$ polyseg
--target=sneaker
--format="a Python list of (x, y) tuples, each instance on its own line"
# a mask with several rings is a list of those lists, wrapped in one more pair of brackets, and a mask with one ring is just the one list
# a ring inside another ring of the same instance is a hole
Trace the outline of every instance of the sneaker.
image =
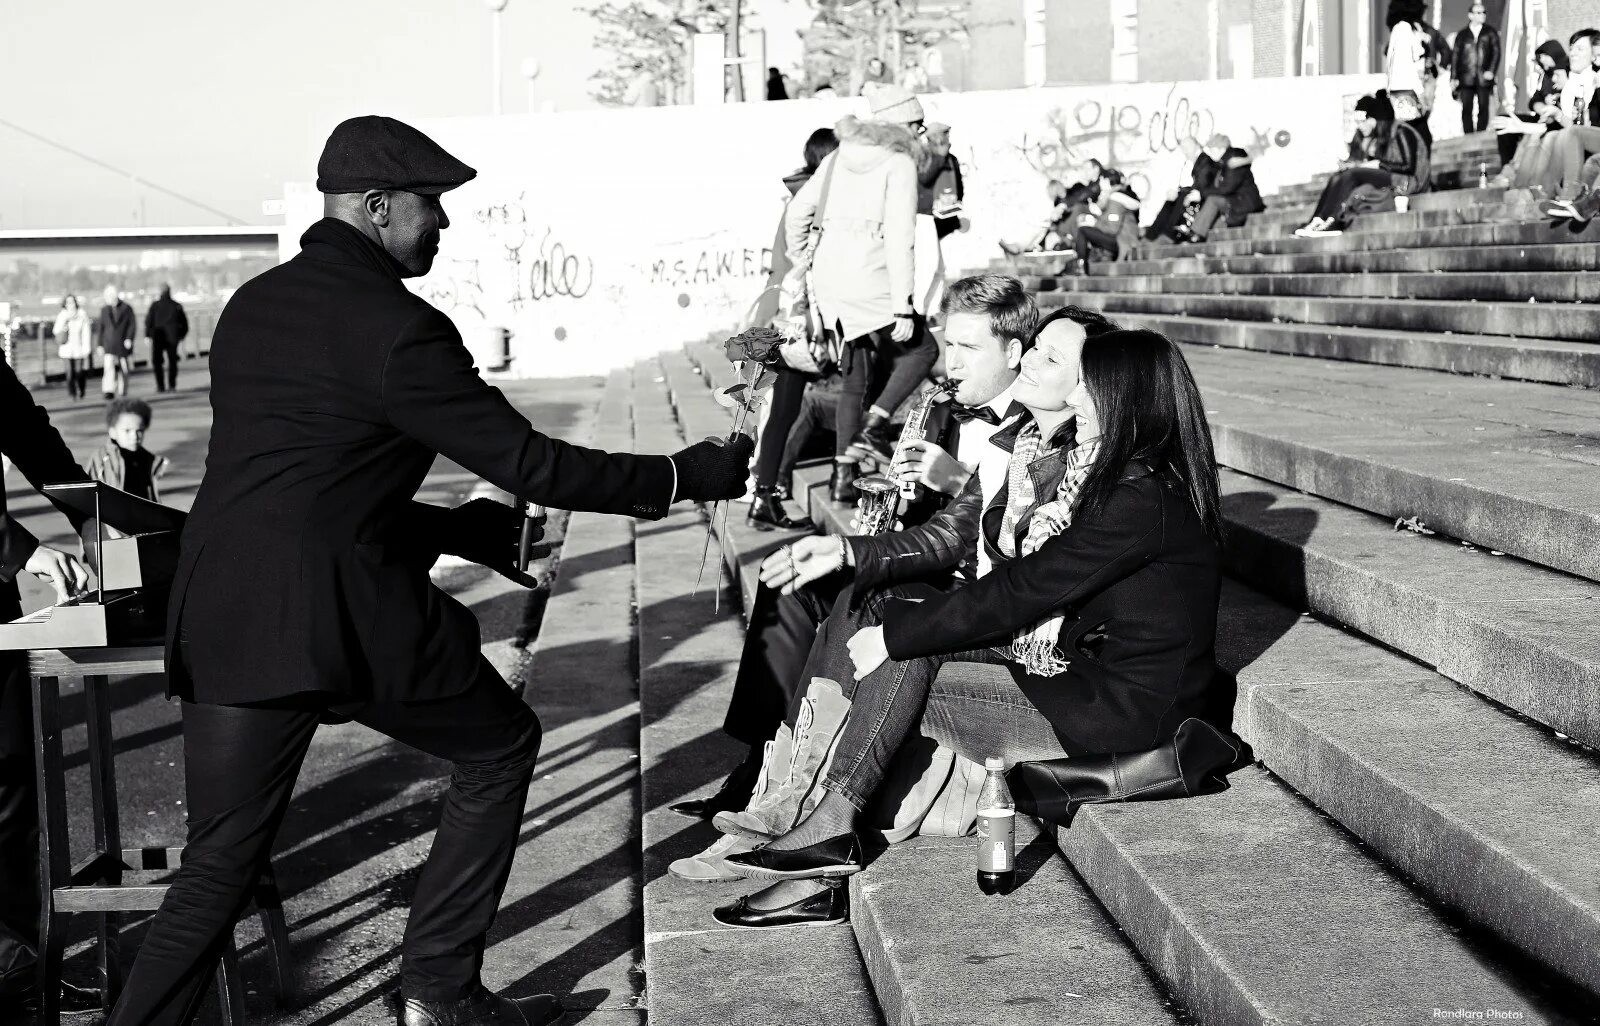
[(1540, 206), (1541, 213), (1548, 217), (1555, 219), (1571, 219), (1577, 216), (1575, 201), (1564, 199), (1555, 199), (1546, 202)]
[(1319, 227), (1314, 229), (1309, 226), (1301, 232), (1301, 237), (1312, 238), (1335, 237), (1343, 234), (1346, 226), (1335, 220), (1329, 220)]
[(1579, 223), (1586, 224), (1600, 214), (1600, 190), (1589, 190), (1572, 204), (1572, 220)]
[(1299, 237), (1309, 237), (1311, 233), (1318, 231), (1325, 227), (1330, 219), (1326, 218), (1313, 217), (1307, 224), (1294, 230), (1293, 234)]

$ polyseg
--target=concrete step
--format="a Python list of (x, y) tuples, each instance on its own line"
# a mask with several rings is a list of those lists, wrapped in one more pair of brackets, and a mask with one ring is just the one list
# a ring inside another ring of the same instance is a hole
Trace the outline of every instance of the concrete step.
[[(1339, 236), (1314, 239), (1299, 238), (1287, 233), (1280, 237), (1180, 245), (1141, 246), (1134, 254), (1134, 261), (1276, 255), (1360, 253), (1436, 248), (1575, 244), (1600, 242), (1600, 220), (1576, 231), (1569, 225), (1538, 220), (1476, 223), (1390, 231), (1352, 231)], [(987, 269), (1014, 274), (1057, 274), (1065, 261), (1063, 253), (1028, 253), (1016, 257), (1000, 256), (991, 261)], [(1100, 268), (1111, 266), (1102, 262)]]
[(1421, 516), (1434, 531), (1595, 581), (1600, 579), (1600, 471), (1600, 423), (1593, 417), (1593, 397), (1587, 393), (1528, 383), (1439, 375), (1422, 371), (1257, 355), (1235, 350), (1196, 348), (1186, 353), (1206, 401), (1221, 464), (1390, 518)]
[(1239, 676), (1235, 725), (1272, 773), (1349, 830), (1398, 873), (1462, 916), (1593, 995), (1600, 993), (1600, 889), (1588, 840), (1600, 822), (1600, 761), (1591, 753), (1511, 715), (1450, 681), (1363, 639), (1297, 612), (1230, 580), (1224, 589), (1219, 626), (1219, 663)]
[[(1393, 210), (1362, 214), (1355, 218), (1346, 233), (1385, 232), (1428, 229), (1449, 226), (1503, 221), (1508, 217), (1506, 204), (1495, 202), (1462, 204), (1436, 209), (1401, 213)], [(1217, 242), (1269, 239), (1292, 234), (1294, 230), (1307, 222), (1314, 211), (1310, 205), (1302, 204), (1251, 215), (1247, 223), (1239, 227), (1218, 227), (1209, 238)], [(1168, 248), (1173, 244), (1162, 242), (1140, 246), (1133, 255), (1138, 256)]]
[(1474, 375), (1478, 375), (1600, 389), (1600, 347), (1592, 343), (1473, 335), (1459, 335), (1317, 325), (1282, 324), (1141, 313), (1118, 318), (1162, 332), (1173, 339), (1194, 344)]
[(1590, 746), (1600, 745), (1600, 586), (1446, 540), (1391, 530), (1391, 521), (1226, 469), (1222, 474), (1225, 512), (1230, 532), (1227, 554), (1229, 572), (1292, 607), (1313, 610), (1393, 647), (1496, 702)]
[[(1231, 583), (1225, 589), (1219, 627), (1219, 662), (1239, 675), (1235, 722), (1265, 763), (1436, 898), (1553, 971), (1593, 991), (1600, 987), (1600, 960), (1593, 956), (1600, 933), (1600, 894), (1581, 838), (1590, 831), (1595, 797), (1600, 796), (1600, 765), (1589, 755), (1393, 653), (1300, 614), (1240, 585)], [(863, 910), (878, 920), (899, 909), (901, 926), (885, 935), (893, 944), (861, 938), (870, 968), (879, 947), (890, 959), (938, 902), (924, 899), (911, 911), (887, 899), (872, 907), (873, 887), (857, 895), (857, 934)], [(829, 531), (845, 530), (850, 509), (826, 501), (826, 468), (813, 468), (797, 475), (796, 494), (809, 499), (809, 513)], [(916, 938), (918, 981), (947, 979), (953, 948)], [(971, 861), (953, 853), (946, 886), (928, 882), (926, 866), (910, 853), (911, 878), (940, 894), (961, 893)], [(1548, 780), (1570, 781), (1559, 801), (1547, 802)], [(1489, 790), (1507, 796), (1491, 805), (1480, 799)], [(884, 985), (874, 967), (878, 993), (905, 991)], [(1259, 895), (1244, 895), (1240, 907), (1256, 908)], [(753, 535), (764, 549), (775, 543), (772, 535)], [(893, 1014), (888, 1021), (938, 1021)], [(751, 578), (756, 557), (740, 561)]]
[[(846, 927), (806, 930), (804, 948), (797, 948), (791, 931), (735, 931), (715, 922), (710, 909), (752, 889), (748, 884), (695, 885), (666, 874), (668, 862), (706, 847), (716, 836), (710, 827), (670, 813), (667, 804), (711, 789), (736, 760), (735, 744), (720, 731), (742, 642), (742, 627), (731, 595), (720, 594), (724, 581), (714, 553), (697, 589), (706, 534), (700, 511), (681, 507), (661, 523), (637, 525), (634, 540), (638, 568), (638, 650), (642, 719), (645, 952), (649, 1017), (654, 1026), (745, 1022), (814, 1024), (881, 1022), (852, 932)], [(636, 367), (633, 415), (644, 446), (664, 450), (705, 432), (706, 412), (687, 417), (669, 401), (666, 369), (651, 360)]]
[(1060, 288), (1089, 292), (1158, 294), (1204, 294), (1348, 298), (1457, 300), (1522, 303), (1600, 303), (1600, 273), (1581, 271), (1557, 274), (1541, 271), (1486, 270), (1469, 272), (1238, 274), (1183, 275), (1165, 274), (1101, 276), (1038, 277), (1025, 280), (1031, 290), (1044, 291)]
[(1182, 248), (1174, 248), (1168, 256), (1158, 259), (1095, 263), (1090, 277), (1120, 278), (1150, 275), (1197, 276), (1220, 274), (1244, 275), (1337, 274), (1504, 271), (1509, 272), (1585, 272), (1600, 269), (1600, 245), (1588, 243), (1571, 245), (1521, 245), (1407, 249), (1372, 252), (1311, 252), (1279, 255), (1202, 257), (1187, 256)]
[[(1600, 765), (1593, 756), (1408, 659), (1286, 606), (1231, 580), (1225, 584), (1219, 616), (1218, 664), (1238, 677), (1235, 725), (1267, 768), (1369, 845), (1374, 853), (1443, 904), (1573, 983), (1600, 994), (1600, 890), (1584, 838), (1593, 832)], [(848, 510), (826, 500), (826, 471), (802, 472), (811, 514), (831, 532), (847, 531)], [(1560, 797), (1550, 801), (1549, 781), (1563, 780)]]
[(1079, 874), (1188, 1009), (1204, 1024), (1327, 1023), (1405, 1024), (1437, 1018), (1435, 1010), (1502, 1010), (1520, 1022), (1573, 1022), (1576, 1016), (1536, 985), (1509, 973), (1498, 952), (1460, 934), (1423, 900), (1370, 857), (1356, 842), (1259, 767), (1232, 773), (1229, 791), (1176, 801), (1087, 807), (1069, 830), (1057, 831), (1058, 842)]
[(1071, 278), (1059, 280), (1064, 289), (1039, 294), (1038, 301), (1044, 309), (1071, 303), (1127, 314), (1191, 315), (1204, 318), (1279, 323), (1313, 324), (1427, 332), (1593, 341), (1600, 339), (1600, 305), (1570, 303), (1476, 302), (1470, 300), (1334, 298), (1290, 296), (1212, 295), (1184, 293), (1148, 294), (1090, 291)]

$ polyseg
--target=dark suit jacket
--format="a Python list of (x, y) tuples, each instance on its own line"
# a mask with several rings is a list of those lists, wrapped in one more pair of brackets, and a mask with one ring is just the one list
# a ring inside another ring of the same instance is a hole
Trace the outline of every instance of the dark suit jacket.
[(169, 297), (155, 300), (148, 311), (146, 319), (146, 337), (158, 344), (167, 343), (175, 345), (184, 339), (188, 332), (188, 321), (182, 305)]
[[(0, 450), (36, 490), (46, 484), (87, 481), (88, 477), (49, 420), (47, 412), (36, 403), (8, 364), (0, 360)], [(0, 487), (0, 619), (11, 619), (18, 615), (16, 577), (38, 546), (37, 540), (7, 513), (4, 487)], [(82, 526), (83, 516), (57, 503), (76, 529)]]
[[(920, 602), (890, 601), (882, 619), (889, 657), (899, 660), (1010, 644), (1016, 632), (1056, 613), (1064, 616), (1060, 648), (1072, 662), (1065, 674), (1037, 678), (1015, 668), (1019, 686), (1054, 726), (1069, 754), (1133, 751), (1163, 743), (1189, 715), (1216, 719), (1215, 627), (1220, 593), (1220, 551), (1199, 522), (1180, 481), (1169, 472), (1129, 463), (1106, 509), (1094, 518), (1076, 522), (1029, 557), (998, 562), (988, 575), (943, 595)], [(873, 549), (856, 549), (861, 574), (912, 572), (915, 558), (873, 560)], [(992, 545), (1004, 505), (998, 500), (982, 515), (983, 543)]]
[(120, 298), (115, 306), (103, 306), (93, 327), (101, 350), (114, 356), (126, 356), (131, 354), (136, 333), (137, 319), (132, 307)]
[[(473, 613), (432, 586), (427, 572), (452, 532), (448, 511), (411, 501), (438, 453), (511, 493), (556, 508), (662, 518), (673, 495), (674, 473), (669, 457), (609, 454), (545, 437), (480, 376), (450, 319), (403, 286), (399, 268), (380, 247), (338, 220), (322, 220), (305, 232), (300, 255), (246, 283), (228, 303), (216, 327), (211, 358), (213, 425), (204, 477), (186, 524), (169, 613), (169, 692), (206, 703), (244, 703), (300, 692), (322, 692), (354, 699), (411, 700), (450, 696), (475, 676), (481, 646)], [(181, 625), (185, 659), (173, 658)]]
[(1456, 33), (1453, 50), (1453, 75), (1460, 86), (1471, 88), (1493, 84), (1495, 80), (1484, 81), (1483, 74), (1487, 71), (1498, 77), (1500, 73), (1501, 46), (1498, 32), (1492, 25), (1485, 24), (1475, 40), (1469, 27), (1464, 27)]

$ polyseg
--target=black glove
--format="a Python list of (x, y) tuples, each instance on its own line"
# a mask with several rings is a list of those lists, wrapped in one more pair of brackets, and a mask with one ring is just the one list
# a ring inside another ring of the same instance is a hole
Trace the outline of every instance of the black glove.
[[(518, 548), (525, 517), (512, 507), (488, 498), (477, 498), (448, 511), (450, 531), (448, 552), (492, 570), (525, 587), (536, 587), (538, 583), (535, 578), (517, 569)], [(549, 545), (535, 545), (530, 548), (530, 559), (542, 558), (550, 552)], [(544, 535), (542, 523), (533, 522), (531, 541), (539, 541)]]
[(715, 501), (738, 498), (744, 493), (755, 446), (754, 439), (741, 433), (731, 442), (721, 438), (707, 438), (670, 456), (677, 470), (677, 501)]

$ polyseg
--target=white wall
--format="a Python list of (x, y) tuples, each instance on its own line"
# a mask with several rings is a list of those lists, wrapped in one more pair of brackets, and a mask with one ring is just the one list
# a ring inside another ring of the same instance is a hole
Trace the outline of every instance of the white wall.
[[(786, 191), (779, 180), (800, 164), (803, 139), (817, 127), (831, 124), (861, 101), (842, 100), (622, 110), (439, 120), (418, 126), (481, 172), (477, 180), (445, 197), (453, 221), (434, 272), (414, 286), (449, 312), (475, 349), (497, 324), (514, 331), (515, 373), (529, 377), (598, 373), (713, 332), (736, 329), (760, 292)], [(1093, 155), (1140, 177), (1164, 181), (1182, 135), (1224, 132), (1257, 155), (1256, 173), (1264, 191), (1307, 179), (1342, 156), (1353, 99), (1381, 84), (1378, 76), (1328, 76), (1279, 80), (1150, 83), (924, 96), (929, 119), (948, 122), (965, 175), (971, 231), (946, 239), (946, 261), (952, 269), (980, 267), (997, 254), (999, 239), (1022, 239), (1038, 228), (1046, 179)], [(298, 194), (285, 227), (285, 254), (293, 254), (300, 231), (320, 213), (315, 198)]]

